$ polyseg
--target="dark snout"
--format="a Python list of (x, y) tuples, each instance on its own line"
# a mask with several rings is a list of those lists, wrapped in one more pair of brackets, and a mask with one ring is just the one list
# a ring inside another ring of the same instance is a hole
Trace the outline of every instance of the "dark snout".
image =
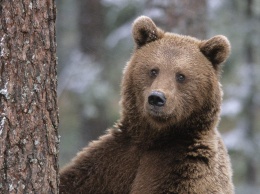
[(166, 102), (166, 98), (164, 94), (164, 93), (157, 91), (153, 91), (148, 97), (148, 103), (151, 105), (160, 107), (164, 106)]

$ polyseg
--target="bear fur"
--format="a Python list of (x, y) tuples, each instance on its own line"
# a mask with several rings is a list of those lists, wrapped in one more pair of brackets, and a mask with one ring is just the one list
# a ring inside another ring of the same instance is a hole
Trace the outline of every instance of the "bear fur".
[(230, 52), (230, 44), (226, 37), (220, 35), (207, 40), (202, 41), (192, 37), (179, 35), (165, 32), (158, 28), (151, 19), (145, 16), (141, 16), (134, 21), (132, 31), (136, 47), (130, 60), (124, 70), (121, 95), (121, 117), (117, 124), (98, 140), (91, 143), (85, 148), (65, 167), (60, 171), (60, 193), (75, 194), (196, 194), (234, 194), (230, 159), (217, 128), (220, 118), (220, 108), (222, 100), (222, 91), (219, 81), (222, 63), (226, 60)]

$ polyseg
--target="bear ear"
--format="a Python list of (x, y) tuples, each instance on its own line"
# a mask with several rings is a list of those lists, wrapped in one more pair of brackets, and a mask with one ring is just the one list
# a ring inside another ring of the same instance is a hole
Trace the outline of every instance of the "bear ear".
[(200, 50), (213, 65), (214, 69), (218, 69), (219, 64), (223, 63), (228, 57), (230, 53), (230, 48), (231, 48), (230, 44), (228, 40), (225, 36), (221, 35), (217, 35), (219, 36), (215, 36), (212, 38), (211, 39), (202, 41), (199, 46)]
[(161, 38), (163, 34), (163, 31), (156, 27), (155, 23), (149, 17), (145, 16), (139, 16), (134, 22), (132, 28), (132, 34), (135, 42), (138, 48), (139, 48), (148, 43), (156, 40)]

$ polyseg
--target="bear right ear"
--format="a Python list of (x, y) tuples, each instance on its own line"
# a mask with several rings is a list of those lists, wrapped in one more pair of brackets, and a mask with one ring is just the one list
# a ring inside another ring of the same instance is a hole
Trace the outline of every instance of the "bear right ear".
[(135, 42), (138, 48), (139, 48), (148, 43), (156, 40), (161, 38), (163, 34), (163, 31), (156, 27), (155, 23), (148, 17), (146, 16), (140, 16), (134, 21), (132, 29), (132, 34)]
[(202, 41), (199, 47), (201, 52), (205, 55), (205, 56), (212, 64), (215, 69), (218, 69), (219, 65), (220, 64), (224, 62), (228, 57), (230, 53), (230, 44), (228, 40), (225, 36), (221, 35), (217, 35), (219, 36), (215, 36), (212, 38), (211, 39)]

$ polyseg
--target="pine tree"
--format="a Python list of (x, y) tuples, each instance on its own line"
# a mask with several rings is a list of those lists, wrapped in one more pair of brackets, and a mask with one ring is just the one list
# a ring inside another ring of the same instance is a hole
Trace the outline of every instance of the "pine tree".
[(19, 0), (15, 1), (5, 0), (1, 0), (0, 3), (0, 67), (0, 172), (0, 193), (58, 193), (58, 160), (57, 156), (58, 152), (58, 115), (56, 91), (57, 84), (56, 63), (55, 22), (56, 16), (56, 9), (54, 0)]

